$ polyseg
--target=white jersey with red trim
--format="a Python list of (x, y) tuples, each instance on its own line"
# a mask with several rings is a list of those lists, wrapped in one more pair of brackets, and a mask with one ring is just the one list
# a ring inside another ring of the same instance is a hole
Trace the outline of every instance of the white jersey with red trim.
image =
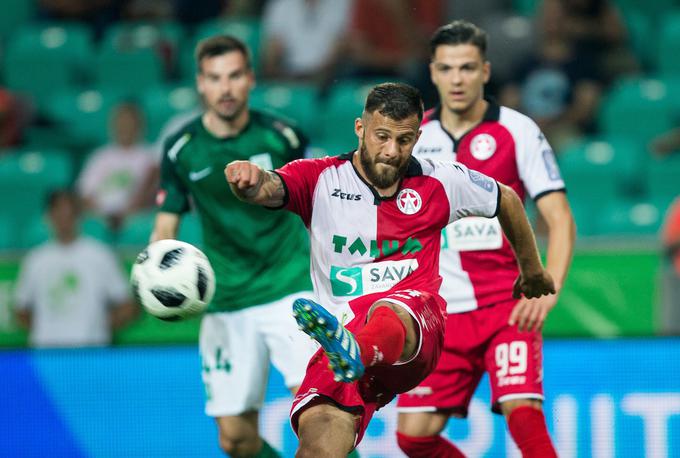
[(347, 303), (359, 296), (384, 292), (395, 288), (419, 290), (437, 293), (440, 287), (439, 256), (442, 229), (451, 222), (467, 216), (493, 217), (497, 214), (500, 194), (497, 182), (484, 175), (452, 161), (444, 162), (411, 158), (406, 173), (395, 196), (383, 198), (358, 174), (352, 163), (353, 152), (342, 156), (293, 161), (276, 171), (282, 179), (286, 190), (286, 208), (300, 215), (309, 231), (311, 247), (311, 277), (320, 303), (341, 318), (344, 313), (352, 317)]
[[(421, 127), (422, 133), (414, 150), (414, 156), (441, 161), (454, 160), (495, 179), (513, 188), (524, 202), (526, 194), (535, 200), (548, 193), (565, 189), (552, 149), (537, 125), (529, 118), (514, 110), (490, 103), (481, 123), (458, 139), (454, 139), (440, 124), (440, 107), (427, 112)], [(498, 219), (465, 218), (448, 225), (443, 233), (440, 272), (443, 278), (440, 294), (447, 302), (447, 313), (461, 313), (511, 299), (512, 287), (518, 273), (518, 268), (514, 254), (500, 227)]]

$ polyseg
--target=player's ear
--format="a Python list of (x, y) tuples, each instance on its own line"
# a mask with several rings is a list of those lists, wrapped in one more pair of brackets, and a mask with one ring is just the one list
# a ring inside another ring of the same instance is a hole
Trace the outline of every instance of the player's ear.
[(485, 85), (489, 81), (491, 74), (491, 63), (487, 60), (486, 60), (483, 65), (484, 81)]
[(356, 118), (355, 121), (355, 133), (359, 139), (362, 139), (364, 135), (364, 130), (363, 119), (361, 118)]

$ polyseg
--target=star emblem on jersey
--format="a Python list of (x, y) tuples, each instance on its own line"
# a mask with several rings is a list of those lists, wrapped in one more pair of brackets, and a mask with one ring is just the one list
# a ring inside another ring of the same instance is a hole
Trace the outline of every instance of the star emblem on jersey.
[(422, 201), (421, 197), (418, 192), (412, 189), (407, 188), (400, 191), (397, 196), (396, 200), (397, 206), (401, 212), (407, 215), (412, 215), (416, 213), (421, 209), (422, 205)]
[(473, 156), (474, 157), (479, 160), (485, 160), (491, 157), (495, 153), (496, 149), (496, 142), (493, 136), (483, 133), (475, 136), (472, 140), (470, 146), (470, 151)]

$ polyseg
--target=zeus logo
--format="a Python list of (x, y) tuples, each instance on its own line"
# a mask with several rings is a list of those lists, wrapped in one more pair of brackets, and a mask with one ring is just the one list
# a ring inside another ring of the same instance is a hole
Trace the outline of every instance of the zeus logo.
[(361, 200), (361, 195), (359, 194), (353, 194), (342, 192), (339, 188), (335, 188), (331, 196), (341, 198), (339, 199), (357, 201)]

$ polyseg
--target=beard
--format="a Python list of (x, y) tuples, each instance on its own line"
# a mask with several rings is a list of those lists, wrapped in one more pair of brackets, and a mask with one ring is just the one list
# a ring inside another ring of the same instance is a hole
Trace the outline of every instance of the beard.
[[(368, 179), (372, 185), (379, 189), (385, 189), (390, 187), (399, 181), (405, 174), (409, 163), (410, 155), (401, 161), (397, 158), (388, 161), (386, 160), (371, 159), (363, 141), (360, 147), (360, 162), (365, 173)], [(382, 171), (378, 169), (377, 164), (383, 164), (389, 167), (382, 167)]]
[(217, 116), (222, 120), (227, 122), (231, 122), (238, 118), (244, 110), (246, 106), (245, 102), (236, 101), (231, 109), (226, 110), (219, 107), (219, 102), (212, 106), (212, 109)]

